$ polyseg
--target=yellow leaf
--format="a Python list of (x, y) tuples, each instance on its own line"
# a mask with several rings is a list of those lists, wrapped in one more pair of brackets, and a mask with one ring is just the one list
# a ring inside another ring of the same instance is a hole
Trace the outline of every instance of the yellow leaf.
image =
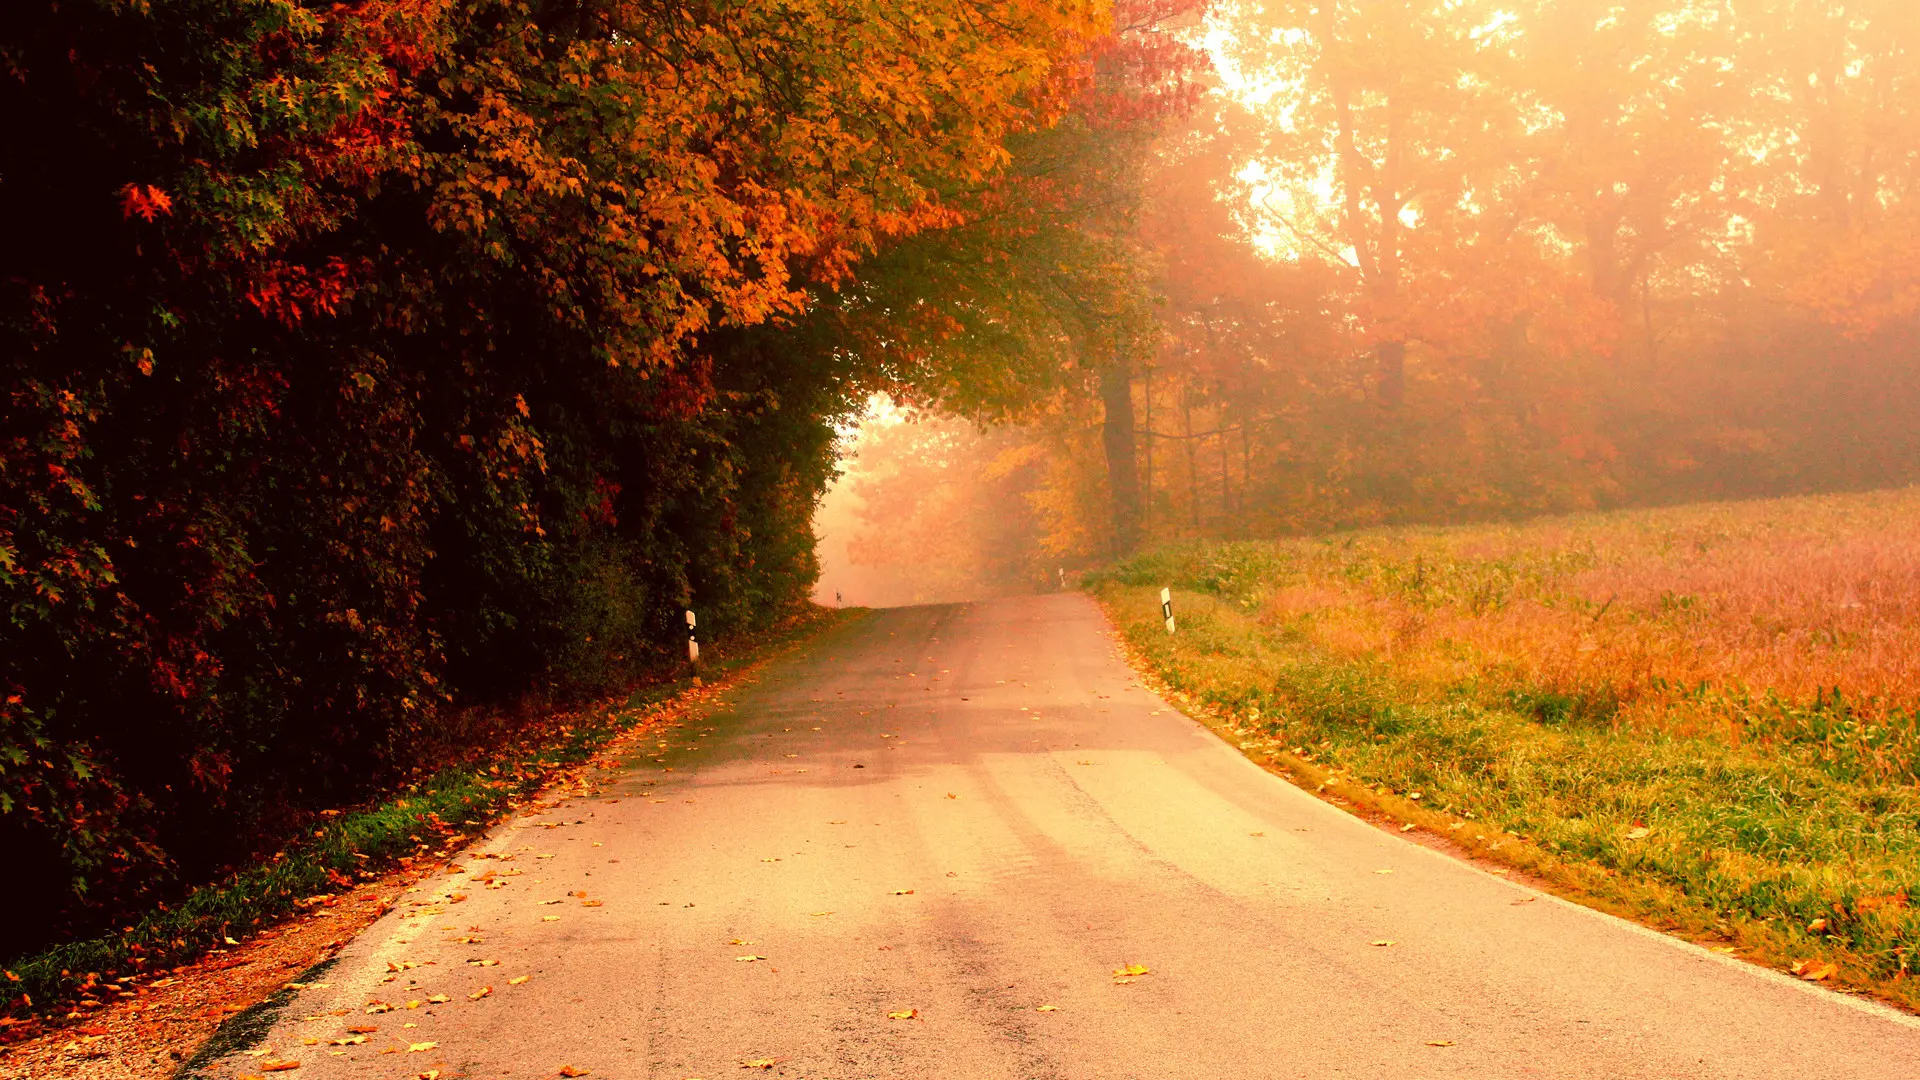
[(740, 1067), (745, 1068), (772, 1069), (776, 1063), (775, 1059), (769, 1058), (758, 1058), (743, 1061)]
[(1631, 840), (1638, 840), (1643, 839), (1651, 834), (1651, 828), (1644, 826), (1639, 826), (1631, 829), (1626, 833), (1626, 839)]
[(915, 890), (911, 889), (898, 889), (893, 891), (893, 895), (913, 895)]
[(411, 1043), (408, 1048), (408, 1053), (419, 1052), (425, 1052), (436, 1048), (438, 1044), (434, 1041)]
[(735, 957), (736, 962), (754, 962), (767, 959), (766, 957), (758, 955), (749, 954)]
[(1411, 823), (1409, 823), (1401, 826), (1400, 832), (1409, 832), (1414, 830), (1417, 826)]
[(469, 995), (470, 1000), (478, 1000), (490, 996), (494, 989), (490, 986), (483, 986), (480, 989)]
[(1804, 960), (1794, 965), (1791, 972), (1806, 981), (1823, 981), (1833, 976), (1838, 969), (1834, 963), (1815, 960)]
[(832, 915), (833, 911), (817, 911), (809, 914), (814, 917), (820, 917)]
[(530, 976), (526, 975), (511, 978), (507, 981), (509, 985), (519, 985), (529, 981)]
[(1440, 1047), (1452, 1046), (1456, 1044), (1451, 1040), (1430, 1040), (1425, 1043), (1429, 1046)]
[(559, 921), (559, 917), (554, 915), (542, 916), (542, 921), (548, 922)]
[(1824, 931), (1828, 928), (1829, 923), (1825, 917), (1813, 919), (1806, 927), (1807, 932), (1812, 933), (1816, 933)]
[(558, 1071), (558, 1075), (565, 1077), (580, 1077), (589, 1075), (589, 1070), (576, 1067), (572, 1065), (562, 1065)]
[(1370, 945), (1378, 947), (1387, 947), (1397, 944), (1397, 940), (1387, 939), (1371, 940)]
[(1373, 873), (1382, 875), (1391, 874), (1395, 871), (1391, 869), (1376, 869)]
[(359, 1045), (367, 1042), (367, 1035), (351, 1035), (337, 1039), (331, 1041), (331, 1045), (339, 1046), (352, 1045)]
[(914, 1019), (918, 1017), (918, 1013), (917, 1009), (907, 1009), (905, 1010), (891, 1011), (886, 1014), (889, 1019), (902, 1020)]
[(296, 1060), (269, 1060), (262, 1060), (260, 1067), (263, 1072), (289, 1071), (300, 1068), (300, 1063)]
[(1036, 1011), (1044, 1012), (1059, 1011), (1059, 1007), (1051, 1004), (1044, 1004), (1036, 1007)]
[(1150, 969), (1144, 965), (1136, 964), (1129, 964), (1112, 972), (1115, 977), (1135, 977), (1149, 973)]
[(582, 901), (581, 906), (590, 908), (603, 906), (603, 901), (597, 899)]
[(443, 994), (431, 995), (427, 1000), (428, 1003), (438, 1004), (450, 1001), (450, 996)]

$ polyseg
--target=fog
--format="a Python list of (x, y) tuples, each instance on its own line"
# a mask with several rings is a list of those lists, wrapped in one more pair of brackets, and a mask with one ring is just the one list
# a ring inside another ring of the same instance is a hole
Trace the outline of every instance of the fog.
[(1002, 295), (969, 292), (939, 346), (966, 377), (1017, 393), (929, 396), (946, 419), (869, 424), (822, 514), (825, 594), (893, 604), (1046, 587), (1049, 576), (1151, 545), (1197, 538), (1265, 537), (1401, 523), (1511, 519), (1565, 511), (1897, 486), (1920, 478), (1920, 363), (1920, 7), (1904, 0), (1857, 3), (1536, 0), (1529, 3), (1227, 3), (1190, 31), (1212, 66), (1207, 89), (1145, 144), (1075, 143), (1075, 157), (1046, 161), (1046, 176), (1110, 167), (1074, 190), (1103, 211), (1075, 223), (1077, 247), (1055, 238), (993, 259), (1023, 276)]

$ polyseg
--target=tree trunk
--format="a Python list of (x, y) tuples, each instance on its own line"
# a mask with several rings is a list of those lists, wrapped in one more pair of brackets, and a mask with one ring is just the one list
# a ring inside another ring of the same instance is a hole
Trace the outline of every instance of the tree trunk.
[(1406, 345), (1405, 341), (1381, 341), (1376, 344), (1376, 356), (1379, 367), (1378, 395), (1381, 402), (1389, 407), (1398, 407), (1403, 401), (1405, 389), (1405, 366)]
[(1104, 410), (1103, 443), (1108, 468), (1116, 554), (1125, 555), (1137, 549), (1141, 538), (1141, 510), (1130, 372), (1125, 360), (1116, 360), (1099, 372), (1099, 389)]

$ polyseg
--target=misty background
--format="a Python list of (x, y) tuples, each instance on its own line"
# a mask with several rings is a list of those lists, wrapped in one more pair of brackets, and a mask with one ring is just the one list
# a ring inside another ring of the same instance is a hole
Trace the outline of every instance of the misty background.
[(1920, 8), (1905, 2), (1536, 2), (1224, 4), (1168, 33), (1202, 44), (1213, 69), (1192, 113), (1139, 154), (1111, 220), (1111, 237), (1144, 272), (1132, 292), (1143, 330), (1092, 350), (1015, 408), (881, 401), (845, 439), (844, 471), (815, 518), (824, 573), (815, 597), (886, 605), (1035, 590), (1118, 553), (1175, 540), (1293, 535), (1384, 524), (1502, 519), (1576, 510), (1888, 487), (1914, 482), (1920, 297)]

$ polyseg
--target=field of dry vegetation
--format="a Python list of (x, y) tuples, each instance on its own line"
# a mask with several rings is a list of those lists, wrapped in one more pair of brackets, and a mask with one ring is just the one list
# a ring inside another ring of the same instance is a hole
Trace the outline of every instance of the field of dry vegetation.
[[(1306, 539), (1190, 546), (1152, 552), (1121, 567), (1096, 586), (1143, 659), (1176, 692), (1212, 714), (1246, 745), (1328, 773), (1355, 790), (1455, 823), (1490, 852), (1633, 913), (1727, 944), (1754, 958), (1919, 1005), (1920, 919), (1909, 904), (1920, 880), (1920, 489), (1569, 516), (1516, 524), (1377, 530)], [(1156, 591), (1171, 584), (1183, 620), (1176, 636), (1159, 628)]]
[(1380, 532), (1282, 548), (1297, 557), (1257, 600), (1265, 622), (1288, 625), (1342, 656), (1383, 658), (1415, 681), (1444, 685), (1478, 678), (1525, 697), (1544, 720), (1575, 714), (1638, 730), (1720, 735), (1732, 741), (1811, 740), (1868, 775), (1912, 784), (1920, 745), (1914, 710), (1920, 703), (1920, 489), (1769, 501), (1566, 518), (1515, 526)]

